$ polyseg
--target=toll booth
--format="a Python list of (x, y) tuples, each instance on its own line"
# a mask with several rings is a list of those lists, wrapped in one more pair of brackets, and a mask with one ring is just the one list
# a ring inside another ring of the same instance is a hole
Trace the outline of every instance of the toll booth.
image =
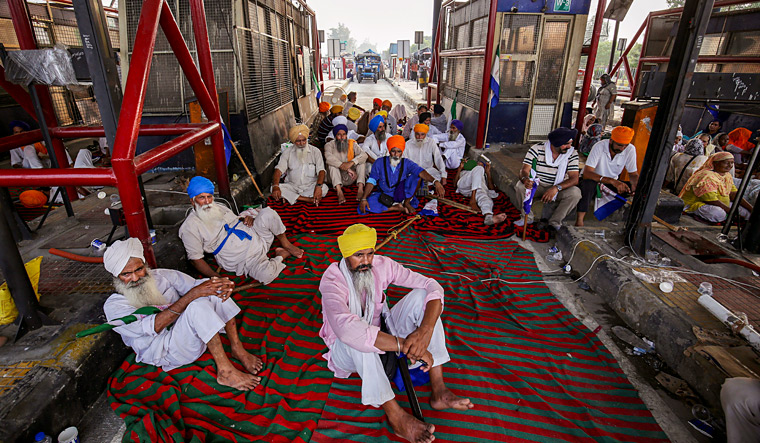
[[(436, 43), (438, 82), (438, 101), (448, 110), (455, 99), (457, 104), (457, 117), (464, 122), (464, 134), (470, 145), (482, 146), (484, 141), (491, 143), (525, 143), (543, 140), (550, 131), (558, 126), (571, 126), (573, 97), (591, 0), (550, 0), (539, 2), (531, 0), (471, 0), (444, 2), (440, 13)], [(492, 108), (489, 102), (491, 72), (498, 72), (500, 87), (498, 103)], [(493, 63), (498, 63), (498, 71), (492, 71)]]

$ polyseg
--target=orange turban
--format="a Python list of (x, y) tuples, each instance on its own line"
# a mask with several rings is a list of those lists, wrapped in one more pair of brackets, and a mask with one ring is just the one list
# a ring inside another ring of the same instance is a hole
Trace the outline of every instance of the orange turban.
[(392, 107), (392, 105), (391, 101), (387, 100), (385, 100), (382, 102), (382, 106), (386, 106), (390, 108)]
[(330, 108), (330, 112), (334, 114), (338, 114), (342, 113), (343, 109), (343, 106), (339, 105), (335, 105)]
[(611, 139), (615, 142), (620, 144), (627, 145), (632, 141), (634, 134), (634, 130), (631, 128), (623, 126), (616, 126), (612, 131), (611, 135)]
[(415, 125), (413, 129), (415, 133), (423, 133), (427, 134), (429, 130), (429, 126), (421, 123), (419, 123)]
[(737, 128), (730, 132), (728, 136), (729, 138), (729, 143), (735, 146), (744, 150), (751, 150), (754, 146), (753, 144), (748, 142), (753, 132), (745, 128)]
[(45, 146), (42, 142), (38, 142), (33, 145), (38, 154), (45, 155), (49, 154), (48, 153), (47, 150)]
[(383, 103), (382, 99), (376, 98), (374, 99), (373, 100), (373, 104), (379, 106), (377, 107), (381, 107)]
[(405, 141), (402, 135), (395, 135), (388, 138), (386, 144), (389, 152), (394, 148), (399, 148), (403, 152), (405, 149)]
[(38, 208), (44, 206), (48, 199), (46, 195), (40, 191), (36, 190), (26, 190), (19, 195), (20, 201), (24, 207), (29, 208)]
[(331, 106), (329, 102), (320, 102), (319, 105), (319, 112), (323, 112), (321, 113), (327, 112), (330, 108)]

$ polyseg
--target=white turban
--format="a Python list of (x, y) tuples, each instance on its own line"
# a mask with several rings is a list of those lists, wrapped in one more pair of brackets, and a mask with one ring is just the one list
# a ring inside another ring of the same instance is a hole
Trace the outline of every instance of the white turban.
[(145, 262), (144, 252), (142, 244), (138, 238), (130, 238), (123, 241), (117, 241), (107, 248), (103, 258), (106, 270), (116, 277), (123, 271), (129, 261), (132, 257), (138, 258)]
[(340, 124), (347, 125), (347, 118), (344, 116), (337, 116), (339, 117), (335, 117), (332, 121), (333, 125), (336, 126)]

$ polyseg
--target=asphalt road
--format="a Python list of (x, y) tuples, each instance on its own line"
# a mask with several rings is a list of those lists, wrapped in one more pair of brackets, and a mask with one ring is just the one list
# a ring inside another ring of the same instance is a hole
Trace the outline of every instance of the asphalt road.
[[(357, 99), (356, 104), (366, 110), (372, 109), (372, 102), (374, 98), (379, 98), (382, 100), (389, 100), (395, 105), (400, 103), (404, 103), (407, 109), (412, 109), (409, 104), (405, 102), (403, 97), (384, 79), (380, 79), (376, 84), (371, 81), (365, 81), (358, 83), (357, 81), (349, 82), (344, 90), (346, 94), (354, 90), (357, 94)], [(330, 86), (342, 86), (346, 80), (333, 80), (331, 81), (325, 81), (325, 89), (326, 93), (330, 91)], [(325, 99), (330, 99), (329, 94)]]

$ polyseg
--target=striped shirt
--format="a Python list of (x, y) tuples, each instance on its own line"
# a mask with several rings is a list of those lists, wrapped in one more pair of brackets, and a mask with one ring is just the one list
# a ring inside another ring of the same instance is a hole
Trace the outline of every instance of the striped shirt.
[[(542, 185), (550, 186), (554, 184), (558, 168), (547, 165), (545, 161), (545, 148), (543, 143), (532, 145), (524, 159), (523, 163), (529, 165), (533, 165), (533, 158), (537, 159), (536, 166), (537, 175), (539, 178)], [(577, 152), (575, 149), (568, 162), (567, 172), (579, 172), (579, 157)]]

